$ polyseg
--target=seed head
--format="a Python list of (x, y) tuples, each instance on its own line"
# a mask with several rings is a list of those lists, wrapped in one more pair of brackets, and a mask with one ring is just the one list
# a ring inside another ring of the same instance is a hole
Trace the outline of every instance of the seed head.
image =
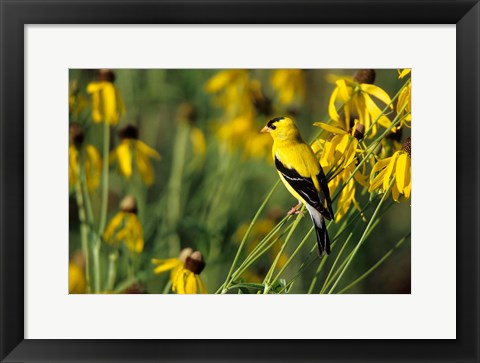
[(404, 142), (402, 148), (403, 151), (407, 152), (410, 157), (411, 155), (411, 137), (408, 137)]
[(84, 135), (82, 127), (79, 124), (75, 123), (71, 123), (69, 127), (69, 133), (70, 143), (76, 146), (76, 147), (80, 147), (83, 144), (84, 140)]
[(100, 81), (114, 83), (116, 78), (115, 75), (113, 71), (109, 69), (100, 69), (98, 72), (98, 80)]
[(365, 127), (363, 124), (359, 123), (357, 123), (353, 132), (353, 135), (356, 139), (361, 140), (363, 139), (365, 131)]
[(203, 270), (205, 266), (205, 263), (203, 259), (203, 255), (199, 251), (195, 251), (189, 256), (186, 259), (184, 267), (189, 270), (195, 274), (200, 274)]
[(120, 210), (124, 212), (129, 213), (137, 214), (138, 210), (137, 209), (137, 204), (136, 199), (135, 197), (131, 195), (127, 195), (121, 200), (120, 205)]
[(138, 139), (138, 129), (136, 126), (130, 125), (128, 125), (120, 129), (118, 133), (120, 140), (129, 139)]
[(371, 69), (359, 69), (354, 75), (354, 80), (358, 83), (374, 84), (375, 80), (376, 74), (375, 70)]

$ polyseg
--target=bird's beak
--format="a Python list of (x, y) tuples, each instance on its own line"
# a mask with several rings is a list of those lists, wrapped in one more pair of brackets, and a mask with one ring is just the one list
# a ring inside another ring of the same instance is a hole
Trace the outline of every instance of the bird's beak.
[(260, 132), (263, 133), (268, 133), (270, 132), (270, 128), (266, 126), (263, 128), (262, 128)]

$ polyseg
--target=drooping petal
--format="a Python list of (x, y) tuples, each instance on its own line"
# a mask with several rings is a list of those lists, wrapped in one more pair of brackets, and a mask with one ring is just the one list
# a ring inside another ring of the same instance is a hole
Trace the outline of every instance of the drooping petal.
[(207, 146), (206, 145), (205, 136), (203, 132), (200, 128), (196, 127), (192, 127), (190, 135), (191, 142), (193, 147), (194, 154), (198, 156), (204, 156), (206, 151)]
[(397, 188), (400, 193), (403, 193), (404, 187), (406, 184), (406, 179), (407, 159), (408, 155), (404, 152), (400, 154), (398, 158), (395, 172)]
[(115, 231), (123, 222), (125, 216), (125, 212), (118, 212), (112, 219), (108, 225), (103, 235), (105, 242), (110, 243), (112, 242), (112, 237)]
[(338, 91), (338, 87), (336, 87), (332, 93), (330, 99), (328, 109), (329, 115), (331, 119), (337, 122), (340, 120), (339, 115), (336, 109), (335, 102), (337, 97)]
[(391, 177), (395, 176), (394, 171), (395, 171), (396, 163), (397, 159), (399, 155), (399, 152), (395, 152), (392, 157), (388, 166), (387, 165), (385, 176), (383, 182), (383, 191), (387, 190), (388, 186), (389, 186)]
[(366, 106), (373, 122), (377, 121), (378, 123), (379, 124), (386, 128), (390, 128), (391, 122), (386, 115), (385, 116), (375, 103), (370, 97), (369, 95), (364, 95)]
[(350, 135), (348, 134), (344, 134), (343, 136), (342, 134), (340, 141), (336, 146), (336, 150), (342, 154), (343, 155), (344, 155), (346, 151), (349, 144), (350, 139)]
[(78, 156), (78, 152), (74, 146), (69, 146), (69, 184), (72, 186), (76, 184), (79, 173)]
[(398, 189), (396, 184), (394, 182), (394, 186), (393, 184), (391, 191), (392, 193), (392, 197), (395, 202), (398, 202), (400, 194), (399, 190)]
[(376, 190), (382, 186), (386, 172), (387, 169), (385, 168), (372, 180), (369, 188), (369, 192), (372, 192)]
[(392, 109), (393, 109), (393, 107), (392, 102), (390, 97), (384, 90), (377, 86), (372, 84), (361, 84), (361, 89), (368, 94), (369, 94), (375, 97), (380, 100), (387, 105)]
[(178, 271), (178, 272), (175, 276), (175, 281), (174, 285), (178, 294), (185, 294), (185, 274), (190, 271), (183, 268)]
[(129, 140), (123, 140), (120, 145), (116, 148), (116, 152), (120, 171), (125, 177), (129, 178), (132, 174), (132, 152), (130, 142)]
[(398, 70), (399, 75), (398, 78), (401, 79), (405, 77), (406, 75), (410, 74), (411, 70), (412, 69), (408, 68), (406, 69)]
[(312, 125), (320, 127), (325, 130), (334, 134), (337, 134), (342, 135), (347, 133), (346, 131), (340, 128), (330, 125), (326, 123), (320, 122), (316, 122)]
[(153, 259), (150, 261), (158, 266), (153, 269), (155, 270), (153, 270), (155, 274), (159, 274), (176, 268), (176, 267), (180, 266), (184, 263), (177, 258), (170, 258), (168, 259), (163, 259), (165, 260), (157, 259)]
[(197, 284), (196, 275), (193, 273), (189, 271), (188, 272), (186, 275), (185, 282), (185, 293), (188, 294), (197, 294), (198, 288), (197, 289)]
[(145, 185), (149, 186), (153, 184), (154, 178), (154, 170), (151, 162), (149, 158), (144, 154), (137, 152), (135, 155), (135, 164), (142, 179), (145, 184)]
[(153, 158), (160, 160), (161, 157), (159, 153), (154, 149), (147, 145), (143, 142), (139, 140), (135, 140), (134, 145), (135, 145), (136, 151)]

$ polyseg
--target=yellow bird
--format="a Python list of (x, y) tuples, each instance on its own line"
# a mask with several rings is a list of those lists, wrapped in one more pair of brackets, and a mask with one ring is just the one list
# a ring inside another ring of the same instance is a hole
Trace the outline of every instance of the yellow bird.
[[(292, 119), (285, 117), (277, 117), (268, 122), (261, 132), (270, 134), (274, 140), (272, 151), (273, 156), (278, 173), (282, 181), (290, 193), (301, 203), (305, 205), (314, 224), (320, 256), (330, 253), (330, 242), (324, 219), (331, 220), (334, 216), (327, 180), (322, 168), (309, 145), (303, 140), (295, 123)], [(298, 211), (300, 204), (292, 209), (289, 213)]]

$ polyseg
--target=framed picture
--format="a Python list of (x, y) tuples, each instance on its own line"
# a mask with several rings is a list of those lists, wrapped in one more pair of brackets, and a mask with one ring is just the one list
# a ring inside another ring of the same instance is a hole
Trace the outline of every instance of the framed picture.
[(478, 361), (478, 130), (480, 6), (477, 1), (447, 2), (239, 2), (33, 2), (2, 2), (2, 85), (1, 282), (1, 361), (379, 361)]

